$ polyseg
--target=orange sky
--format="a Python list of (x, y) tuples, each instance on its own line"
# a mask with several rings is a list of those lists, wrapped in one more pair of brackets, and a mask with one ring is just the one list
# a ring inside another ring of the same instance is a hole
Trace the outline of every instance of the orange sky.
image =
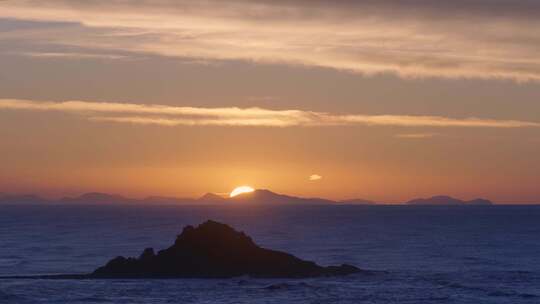
[(540, 6), (523, 0), (489, 5), (481, 1), (456, 1), (453, 6), (421, 0), (407, 6), (391, 0), (364, 3), (319, 1), (238, 1), (225, 4), (220, 1), (135, 1), (48, 1), (46, 6), (31, 0), (13, 1), (0, 1), (0, 192), (35, 193), (51, 196), (74, 195), (91, 191), (109, 192), (138, 197), (150, 195), (199, 196), (206, 192), (227, 192), (241, 184), (299, 196), (317, 196), (338, 199), (360, 198), (396, 203), (413, 197), (446, 194), (465, 199), (484, 197), (503, 203), (540, 203), (540, 69), (538, 43), (540, 22), (531, 12), (540, 10)]

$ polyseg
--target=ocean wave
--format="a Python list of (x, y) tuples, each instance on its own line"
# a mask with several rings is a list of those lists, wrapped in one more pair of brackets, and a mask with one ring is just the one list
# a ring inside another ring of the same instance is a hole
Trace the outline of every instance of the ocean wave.
[(285, 290), (290, 291), (288, 290), (305, 289), (315, 289), (319, 288), (315, 286), (304, 282), (294, 283), (289, 283), (285, 282), (283, 283), (279, 283), (273, 284), (263, 287), (263, 289), (273, 291)]
[(74, 299), (74, 302), (93, 303), (101, 303), (110, 302), (110, 300), (102, 297), (88, 296), (89, 297), (84, 297), (76, 299)]
[(16, 301), (21, 301), (22, 299), (18, 296), (13, 294), (7, 293), (3, 291), (0, 291), (0, 303), (8, 303)]
[(526, 293), (521, 293), (513, 291), (508, 291), (498, 290), (496, 291), (490, 292), (489, 291), (488, 296), (493, 297), (515, 297), (531, 299), (531, 298), (535, 298), (539, 297), (538, 295)]
[(438, 281), (437, 284), (439, 284), (441, 289), (449, 288), (452, 289), (457, 289), (472, 292), (478, 292), (486, 295), (490, 297), (523, 298), (530, 299), (539, 297), (538, 295), (530, 293), (525, 293), (509, 288), (502, 289), (500, 288), (496, 289), (492, 286), (484, 285), (476, 285), (463, 283), (442, 281)]
[(5, 257), (0, 257), (0, 267), (6, 267), (15, 266), (19, 265), (23, 263), (23, 258), (16, 256), (7, 256)]

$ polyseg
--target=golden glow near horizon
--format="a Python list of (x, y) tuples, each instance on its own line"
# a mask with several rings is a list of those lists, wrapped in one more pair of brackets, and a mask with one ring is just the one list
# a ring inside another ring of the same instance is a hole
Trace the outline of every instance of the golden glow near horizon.
[(241, 194), (245, 193), (249, 193), (254, 191), (254, 189), (252, 187), (248, 186), (241, 186), (236, 188), (230, 193), (230, 197), (234, 197)]
[(446, 195), (467, 199), (483, 197), (502, 203), (540, 203), (540, 62), (540, 17), (540, 1), (522, 0), (500, 1), (461, 0), (449, 1), (363, 1), (249, 0), (223, 1), (171, 0), (45, 1), (32, 0), (0, 1), (0, 193), (37, 194), (56, 198), (90, 192), (116, 193), (128, 197), (197, 197), (209, 191), (237, 195), (228, 191), (247, 182), (281, 194), (334, 199), (364, 199), (381, 202), (403, 202), (413, 198)]

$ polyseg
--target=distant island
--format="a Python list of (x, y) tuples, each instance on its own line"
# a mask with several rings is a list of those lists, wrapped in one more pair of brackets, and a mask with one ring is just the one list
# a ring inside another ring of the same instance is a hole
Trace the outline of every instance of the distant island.
[(481, 199), (481, 198), (468, 201), (465, 201), (448, 196), (435, 196), (430, 198), (420, 198), (411, 200), (405, 203), (407, 205), (462, 205), (466, 205), (470, 206), (475, 205), (475, 206), (482, 205), (493, 205), (492, 201), (485, 199)]
[[(95, 192), (91, 193), (87, 193), (76, 197), (66, 197), (54, 200), (42, 198), (35, 195), (16, 195), (0, 193), (0, 204), (8, 204), (25, 205), (38, 204), (99, 205), (122, 204), (157, 205), (271, 205), (377, 205), (378, 203), (373, 201), (362, 199), (351, 199), (338, 201), (321, 198), (306, 198), (280, 194), (264, 189), (260, 189), (247, 193), (243, 193), (233, 197), (226, 197), (212, 193), (208, 193), (198, 198), (182, 198), (155, 196), (139, 199), (129, 198), (119, 195)], [(405, 205), (492, 205), (493, 203), (486, 199), (477, 199), (465, 201), (448, 196), (436, 196), (429, 198), (419, 198), (403, 203)]]
[(0, 193), (0, 204), (84, 204), (95, 205), (118, 204), (135, 204), (158, 205), (217, 205), (234, 203), (239, 204), (264, 205), (331, 205), (346, 204), (373, 205), (375, 202), (360, 199), (356, 199), (343, 201), (337, 201), (320, 198), (304, 198), (275, 193), (269, 190), (259, 189), (252, 192), (243, 194), (233, 197), (225, 197), (212, 193), (208, 193), (198, 198), (182, 198), (155, 196), (139, 199), (128, 198), (119, 195), (94, 192), (90, 193), (86, 193), (76, 197), (66, 197), (55, 200), (46, 199), (35, 195), (11, 195)]
[(259, 189), (249, 193), (245, 193), (228, 199), (230, 201), (238, 203), (259, 204), (268, 204), (277, 205), (275, 204), (290, 205), (292, 204), (297, 205), (318, 205), (337, 204), (337, 202), (331, 200), (319, 198), (303, 198), (291, 196), (280, 194), (275, 193), (271, 191), (263, 189)]

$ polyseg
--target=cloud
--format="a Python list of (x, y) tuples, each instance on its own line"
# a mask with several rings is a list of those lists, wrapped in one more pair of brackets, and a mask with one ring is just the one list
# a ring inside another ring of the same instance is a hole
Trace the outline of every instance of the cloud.
[(385, 0), (350, 1), (294, 0), (287, 1), (245, 0), (226, 1), (166, 0), (155, 1), (93, 0), (82, 1), (50, 0), (46, 2), (34, 0), (0, 1), (0, 17), (26, 21), (64, 24), (66, 28), (25, 28), (0, 32), (0, 40), (23, 41), (35, 44), (138, 53), (187, 58), (198, 60), (242, 60), (259, 63), (282, 64), (331, 68), (365, 74), (389, 73), (403, 77), (423, 77), (509, 79), (520, 81), (540, 81), (540, 18), (540, 2), (527, 0), (502, 1), (468, 0), (442, 1), (415, 0), (409, 1)]
[(130, 57), (122, 55), (104, 54), (89, 53), (69, 52), (26, 52), (19, 55), (36, 58), (56, 58), (63, 59), (61, 58), (74, 59), (108, 59), (112, 60), (121, 59), (126, 59)]
[(309, 178), (310, 181), (317, 181), (322, 179), (323, 177), (317, 174), (312, 174), (314, 175), (310, 175)]
[(409, 139), (423, 139), (430, 138), (440, 135), (436, 133), (408, 133), (406, 134), (398, 134), (394, 136), (398, 138)]
[(540, 122), (513, 120), (505, 120), (474, 118), (454, 118), (439, 116), (389, 115), (341, 114), (300, 110), (276, 110), (253, 107), (249, 108), (227, 107), (215, 108), (193, 107), (185, 107), (128, 103), (76, 101), (55, 102), (51, 101), (36, 101), (16, 99), (0, 99), (0, 110), (36, 111), (41, 112), (63, 112), (81, 115), (87, 119), (94, 121), (167, 126), (240, 126), (284, 127), (374, 126), (421, 127), (457, 127), (480, 128), (513, 128), (540, 127)]

